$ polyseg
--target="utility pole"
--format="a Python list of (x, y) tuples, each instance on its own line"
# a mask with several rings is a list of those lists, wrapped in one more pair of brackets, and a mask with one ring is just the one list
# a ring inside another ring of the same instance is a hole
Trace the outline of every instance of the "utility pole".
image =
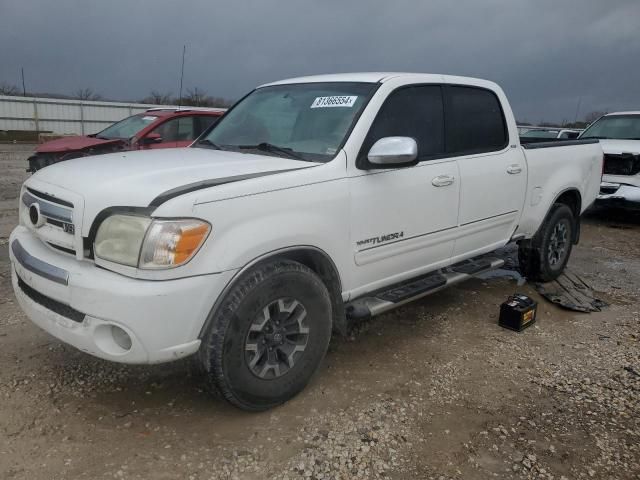
[(26, 91), (24, 75), (24, 69), (25, 68), (21, 67), (21, 74), (23, 90), (23, 96), (26, 97)]

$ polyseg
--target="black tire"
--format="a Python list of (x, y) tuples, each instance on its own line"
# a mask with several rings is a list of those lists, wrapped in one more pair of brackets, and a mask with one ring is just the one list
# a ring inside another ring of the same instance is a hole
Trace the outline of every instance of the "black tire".
[(243, 275), (231, 289), (213, 314), (202, 340), (199, 357), (208, 387), (237, 407), (251, 411), (261, 411), (281, 404), (292, 398), (305, 387), (319, 366), (327, 350), (331, 334), (332, 309), (329, 292), (317, 275), (304, 265), (290, 260), (279, 260), (258, 266)]
[(540, 282), (548, 282), (557, 278), (564, 270), (570, 256), (576, 232), (576, 220), (571, 209), (566, 204), (554, 204), (543, 224), (532, 240), (522, 242), (519, 246), (519, 257), (520, 271), (528, 280)]

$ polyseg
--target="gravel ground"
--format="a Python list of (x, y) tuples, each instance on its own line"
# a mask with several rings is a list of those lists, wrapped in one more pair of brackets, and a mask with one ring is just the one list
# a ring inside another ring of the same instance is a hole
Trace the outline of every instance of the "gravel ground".
[[(640, 283), (640, 217), (614, 212), (595, 212), (586, 217), (581, 241), (569, 264), (612, 305), (600, 313), (579, 314), (562, 310), (544, 301), (529, 284), (519, 287), (510, 277), (471, 281), (360, 325), (348, 339), (334, 338), (325, 362), (312, 383), (301, 395), (280, 408), (257, 414), (245, 414), (204, 393), (188, 361), (156, 366), (123, 366), (97, 360), (58, 342), (30, 323), (17, 307), (10, 287), (6, 237), (16, 221), (15, 206), (28, 151), (0, 147), (0, 162), (4, 172), (0, 180), (0, 382), (0, 478), (37, 480), (62, 479), (335, 479), (440, 479), (531, 478), (554, 479), (637, 479), (640, 473), (640, 309), (636, 304)], [(497, 327), (498, 304), (517, 289), (539, 300), (538, 322), (520, 335)]]

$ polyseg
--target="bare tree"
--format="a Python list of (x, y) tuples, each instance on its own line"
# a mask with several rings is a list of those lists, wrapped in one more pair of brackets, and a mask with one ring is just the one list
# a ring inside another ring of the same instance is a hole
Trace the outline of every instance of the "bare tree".
[(3, 95), (10, 95), (14, 96), (19, 95), (20, 92), (17, 86), (7, 83), (4, 82), (0, 83), (0, 94)]
[(184, 105), (195, 106), (206, 106), (208, 98), (207, 94), (202, 90), (197, 87), (187, 90), (187, 94), (183, 97), (182, 102)]
[(593, 111), (591, 112), (585, 116), (585, 121), (588, 125), (589, 124), (593, 122), (599, 118), (607, 113), (608, 112), (602, 111)]
[(145, 103), (161, 105), (172, 105), (175, 101), (172, 96), (170, 92), (166, 93), (162, 93), (156, 90), (152, 90), (149, 95), (142, 100), (142, 103)]
[(96, 93), (90, 88), (78, 88), (74, 93), (74, 98), (81, 100), (101, 100), (102, 96)]
[(216, 107), (227, 108), (233, 105), (234, 101), (220, 97), (209, 97), (211, 105), (209, 106), (214, 107)]
[(210, 107), (229, 107), (234, 102), (220, 97), (214, 97), (207, 95), (205, 91), (204, 91), (196, 87), (193, 89), (188, 89), (186, 95), (182, 99), (182, 104), (187, 106)]

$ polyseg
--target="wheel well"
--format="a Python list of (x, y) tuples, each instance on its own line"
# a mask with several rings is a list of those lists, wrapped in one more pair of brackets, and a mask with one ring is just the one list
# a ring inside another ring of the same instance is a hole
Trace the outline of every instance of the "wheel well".
[(581, 203), (581, 196), (578, 190), (574, 189), (571, 189), (564, 192), (555, 200), (554, 204), (558, 203), (566, 205), (572, 210), (575, 222), (575, 226), (573, 238), (573, 243), (578, 244), (580, 236), (580, 225)]
[(572, 189), (564, 192), (556, 199), (554, 203), (561, 203), (567, 205), (572, 211), (576, 219), (580, 218), (581, 208), (581, 196), (577, 189)]
[(343, 335), (347, 334), (347, 324), (342, 295), (341, 280), (339, 274), (335, 265), (327, 254), (314, 248), (308, 248), (303, 247), (295, 249), (289, 250), (278, 253), (274, 256), (263, 259), (262, 262), (272, 260), (275, 258), (283, 258), (301, 263), (318, 275), (327, 288), (330, 294), (333, 310), (332, 323), (333, 329)]

